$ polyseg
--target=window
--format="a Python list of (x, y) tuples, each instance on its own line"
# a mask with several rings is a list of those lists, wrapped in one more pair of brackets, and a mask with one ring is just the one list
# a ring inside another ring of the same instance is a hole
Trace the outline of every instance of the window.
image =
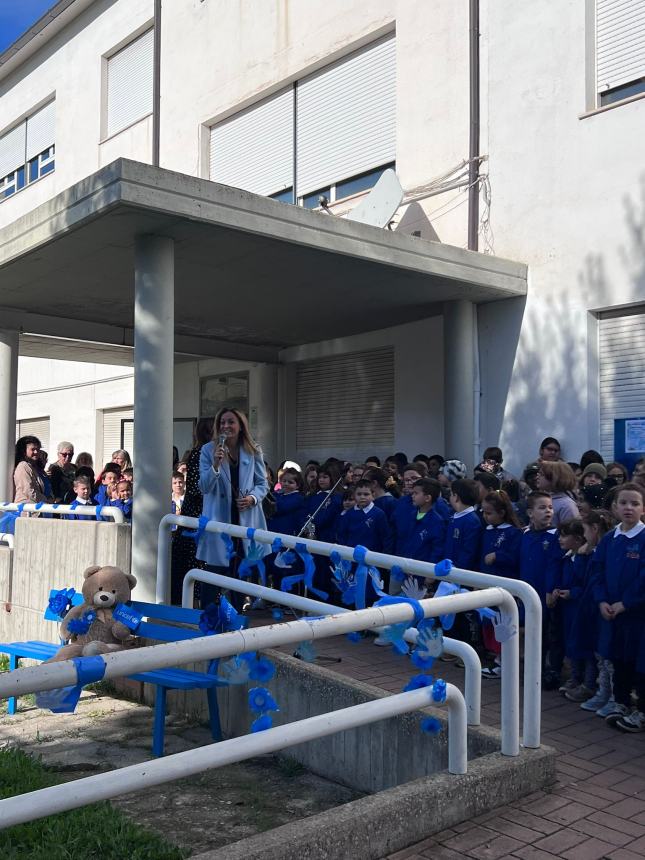
[(396, 40), (391, 34), (296, 82), (291, 86), (212, 127), (210, 137), (210, 179), (287, 202), (296, 202), (308, 208), (318, 207), (318, 196), (324, 194), (331, 202), (373, 187), (385, 168), (393, 165), (396, 153)]
[(645, 0), (597, 0), (596, 7), (596, 88), (599, 106), (604, 106), (640, 93), (645, 93)]
[(50, 418), (48, 416), (26, 419), (22, 419), (16, 422), (16, 440), (24, 436), (29, 435), (36, 436), (40, 441), (43, 450), (48, 451), (50, 443)]
[(134, 412), (133, 407), (125, 407), (117, 409), (103, 410), (102, 433), (103, 441), (101, 458), (102, 462), (97, 465), (97, 471), (112, 459), (112, 453), (117, 450), (124, 449), (132, 456), (133, 452), (133, 420)]
[(153, 29), (150, 29), (107, 59), (107, 111), (105, 131), (107, 137), (113, 136), (153, 112)]
[(5, 199), (55, 169), (55, 101), (51, 101), (0, 137), (0, 200)]
[(200, 415), (204, 417), (214, 417), (220, 409), (226, 406), (238, 409), (249, 416), (249, 375), (246, 371), (238, 374), (230, 374), (223, 376), (204, 377), (200, 381)]

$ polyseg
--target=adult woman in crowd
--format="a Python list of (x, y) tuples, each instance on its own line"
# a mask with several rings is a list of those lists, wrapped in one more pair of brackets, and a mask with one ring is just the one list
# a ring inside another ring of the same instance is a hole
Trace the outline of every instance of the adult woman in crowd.
[(552, 528), (556, 528), (563, 522), (578, 517), (579, 513), (574, 497), (574, 491), (577, 483), (575, 474), (568, 464), (562, 461), (558, 462), (543, 461), (540, 465), (540, 469), (537, 476), (537, 486), (539, 490), (552, 493), (553, 513)]
[(88, 467), (93, 470), (93, 459), (92, 455), (88, 452), (80, 452), (77, 456), (75, 461), (75, 465), (77, 469), (83, 467)]
[[(199, 464), (202, 447), (212, 439), (214, 421), (212, 417), (198, 419), (193, 432), (193, 447), (185, 454), (186, 466), (186, 478), (184, 498), (182, 509), (182, 516), (198, 518), (202, 515), (203, 497), (199, 485)], [(188, 535), (184, 535), (182, 529), (177, 529), (173, 534), (172, 550), (171, 583), (171, 604), (181, 606), (183, 579), (186, 573), (191, 569), (200, 565), (196, 561), (196, 554), (197, 546), (195, 540)]]
[(113, 452), (111, 462), (116, 463), (120, 468), (122, 473), (126, 469), (131, 469), (133, 465), (129, 454), (126, 450), (120, 449)]
[[(200, 474), (199, 487), (204, 496), (203, 513), (210, 520), (242, 525), (246, 528), (266, 529), (266, 523), (261, 502), (269, 491), (262, 451), (251, 435), (246, 416), (238, 409), (225, 407), (216, 414), (212, 441), (204, 445), (201, 450), (199, 470)], [(236, 555), (229, 560), (227, 548), (219, 534), (204, 532), (200, 538), (197, 550), (197, 558), (204, 562), (208, 569), (235, 576), (239, 562), (248, 550), (249, 540), (235, 541)], [(217, 595), (219, 589), (202, 584), (202, 606), (208, 605)], [(260, 545), (264, 554), (270, 552), (268, 545)], [(236, 604), (241, 605), (241, 601), (235, 597)]]
[(555, 462), (561, 460), (561, 446), (558, 440), (553, 437), (546, 437), (540, 444), (538, 461), (542, 462), (544, 461), (551, 462)]
[(34, 436), (23, 436), (16, 442), (15, 451), (15, 468), (13, 477), (15, 490), (13, 502), (18, 503), (26, 502), (30, 503), (47, 502), (48, 498), (46, 494), (45, 485), (42, 471), (40, 467), (40, 458), (41, 444), (39, 439)]

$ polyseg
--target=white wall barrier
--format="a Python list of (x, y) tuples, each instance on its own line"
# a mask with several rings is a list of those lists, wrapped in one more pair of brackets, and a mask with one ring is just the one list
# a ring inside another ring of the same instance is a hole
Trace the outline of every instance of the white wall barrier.
[(125, 519), (122, 511), (118, 507), (105, 506), (71, 505), (43, 503), (6, 503), (0, 503), (0, 514), (4, 511), (20, 511), (29, 514), (39, 514), (52, 513), (61, 515), (70, 514), (83, 517), (95, 518), (99, 509), (101, 517), (106, 517), (117, 523), (124, 523)]

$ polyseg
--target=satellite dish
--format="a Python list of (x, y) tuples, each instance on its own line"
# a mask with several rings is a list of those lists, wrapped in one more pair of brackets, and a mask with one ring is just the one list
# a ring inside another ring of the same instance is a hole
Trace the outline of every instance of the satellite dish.
[(387, 169), (381, 176), (378, 181), (368, 194), (346, 215), (346, 219), (383, 228), (387, 227), (402, 202), (404, 192), (396, 174), (393, 169)]

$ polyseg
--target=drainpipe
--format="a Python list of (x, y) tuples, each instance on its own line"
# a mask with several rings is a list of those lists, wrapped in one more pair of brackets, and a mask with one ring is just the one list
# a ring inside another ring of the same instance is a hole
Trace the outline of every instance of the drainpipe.
[(468, 249), (478, 251), (479, 203), (479, 175), (480, 121), (480, 75), (479, 36), (479, 0), (470, 0), (469, 11), (469, 52), (470, 76), (469, 91), (470, 113), (469, 154)]
[(154, 33), (153, 56), (153, 92), (152, 145), (152, 165), (158, 167), (160, 163), (160, 88), (161, 66), (161, 0), (154, 0)]

